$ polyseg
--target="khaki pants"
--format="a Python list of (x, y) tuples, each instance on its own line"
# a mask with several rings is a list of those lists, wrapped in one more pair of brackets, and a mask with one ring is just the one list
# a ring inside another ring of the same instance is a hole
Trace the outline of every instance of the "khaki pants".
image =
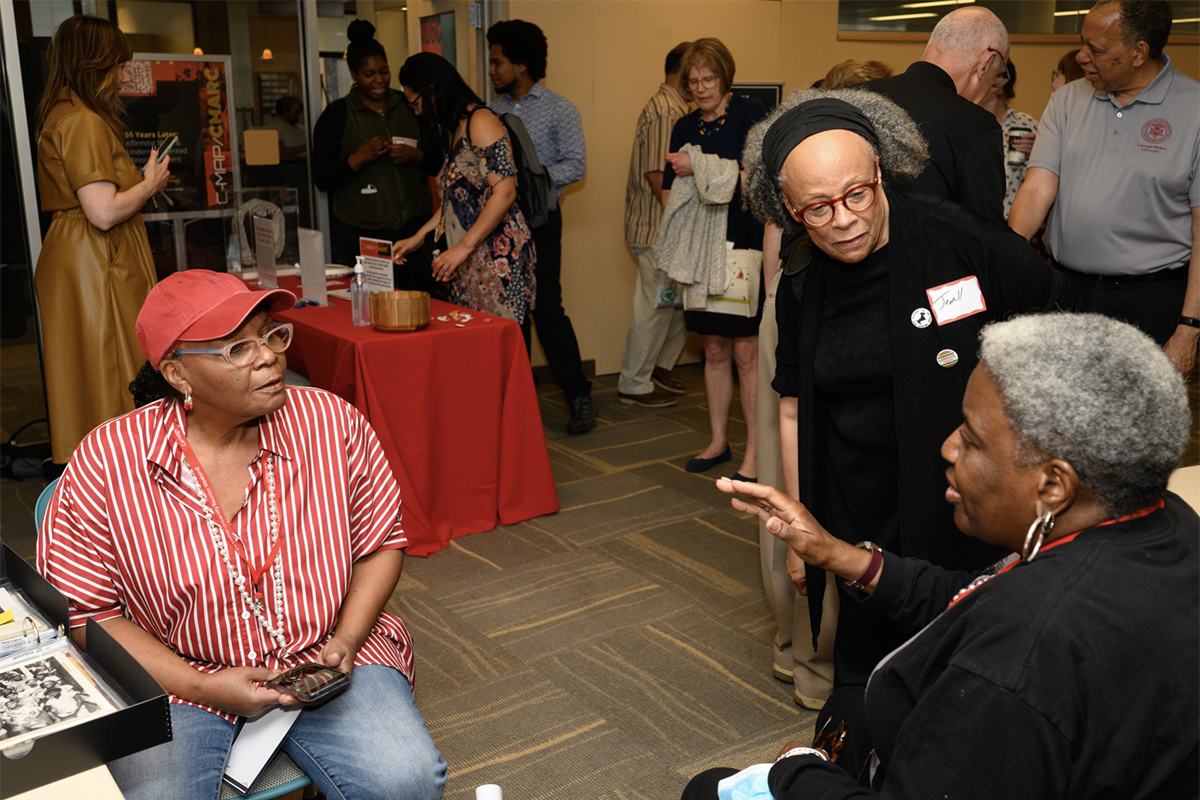
[[(833, 646), (839, 606), (836, 587), (833, 579), (826, 581), (821, 631), (817, 651), (813, 651), (808, 597), (798, 594), (786, 571), (787, 545), (769, 533), (761, 520), (759, 524), (760, 559), (766, 599), (776, 613), (778, 629), (774, 642), (774, 664), (776, 673), (792, 673), (795, 691), (806, 700), (824, 702), (833, 690)], [(779, 396), (770, 385), (775, 375), (778, 332), (775, 315), (775, 297), (782, 274), (780, 269), (766, 297), (759, 333), (757, 427), (758, 444), (757, 461), (759, 482), (783, 489), (782, 463), (779, 418)]]
[(655, 390), (650, 376), (656, 365), (668, 371), (672, 370), (685, 344), (687, 336), (683, 310), (679, 308), (655, 308), (660, 272), (656, 265), (654, 245), (627, 243), (638, 260), (638, 275), (633, 300), (633, 310), (618, 385), (619, 392), (634, 395), (645, 394)]

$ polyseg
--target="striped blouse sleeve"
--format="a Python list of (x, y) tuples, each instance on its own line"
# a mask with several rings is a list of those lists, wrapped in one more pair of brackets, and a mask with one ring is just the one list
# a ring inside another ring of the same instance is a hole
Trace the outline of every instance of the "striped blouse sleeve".
[(124, 615), (119, 590), (108, 567), (114, 562), (103, 490), (104, 480), (101, 462), (75, 457), (64, 473), (52, 498), (38, 535), (36, 561), (39, 572), (69, 600), (70, 627), (81, 627), (89, 616), (99, 622)]
[(408, 542), (403, 530), (400, 491), (383, 448), (370, 425), (358, 410), (347, 404), (345, 408), (348, 415), (347, 451), (349, 467), (349, 500), (352, 558), (356, 560), (381, 549), (396, 549), (405, 547)]

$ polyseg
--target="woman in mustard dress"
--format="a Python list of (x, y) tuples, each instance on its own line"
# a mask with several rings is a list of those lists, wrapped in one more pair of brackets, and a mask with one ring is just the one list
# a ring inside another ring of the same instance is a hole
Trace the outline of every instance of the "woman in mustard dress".
[(37, 264), (35, 283), (41, 315), (53, 462), (60, 472), (83, 437), (101, 422), (135, 409), (128, 387), (144, 361), (135, 333), (136, 317), (156, 278), (141, 208), (167, 184), (169, 157), (159, 164), (153, 150), (143, 177), (124, 148), (119, 91), (132, 50), (117, 25), (96, 17), (79, 15), (65, 20), (56, 31), (50, 51), (50, 76), (38, 110), (38, 167), (42, 210), (53, 215)]

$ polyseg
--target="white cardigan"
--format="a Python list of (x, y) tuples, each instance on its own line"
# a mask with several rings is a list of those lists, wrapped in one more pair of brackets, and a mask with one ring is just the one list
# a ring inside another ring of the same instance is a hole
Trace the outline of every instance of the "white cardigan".
[(729, 209), (739, 178), (738, 162), (702, 152), (698, 145), (687, 144), (680, 149), (691, 158), (693, 176), (677, 177), (672, 185), (656, 245), (656, 255), (659, 268), (681, 285), (684, 310), (705, 310), (709, 295), (722, 295), (728, 287), (729, 279), (726, 267), (725, 242)]

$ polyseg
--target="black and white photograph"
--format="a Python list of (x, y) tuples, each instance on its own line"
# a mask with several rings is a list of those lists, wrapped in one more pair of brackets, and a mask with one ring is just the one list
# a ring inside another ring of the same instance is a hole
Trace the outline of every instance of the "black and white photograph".
[(64, 650), (47, 655), (39, 655), (0, 670), (0, 748), (8, 748), (50, 732), (51, 728), (66, 727), (92, 716), (114, 710), (114, 706), (82, 669), (72, 653)]

